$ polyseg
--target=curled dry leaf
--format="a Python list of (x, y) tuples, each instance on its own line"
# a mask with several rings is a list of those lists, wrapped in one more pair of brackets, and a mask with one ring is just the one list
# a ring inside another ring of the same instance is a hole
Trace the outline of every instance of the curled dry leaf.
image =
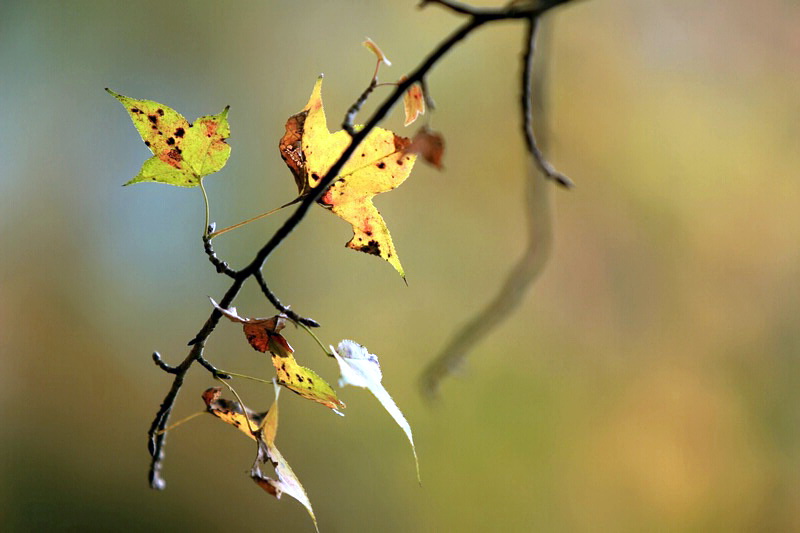
[[(255, 462), (251, 470), (250, 475), (254, 482), (267, 492), (279, 499), (284, 492), (303, 504), (312, 519), (315, 529), (319, 531), (310, 501), (302, 485), (290, 466), (275, 445), (278, 422), (278, 401), (280, 389), (276, 384), (275, 389), (275, 399), (266, 416), (258, 440), (258, 454)], [(260, 465), (269, 464), (273, 466), (277, 479), (272, 479), (262, 473)]]
[(241, 405), (237, 402), (221, 398), (221, 387), (214, 387), (208, 389), (203, 393), (202, 397), (206, 405), (207, 412), (235, 427), (251, 438), (256, 440), (256, 436), (267, 413), (257, 413), (249, 409), (245, 406), (243, 410)]
[[(220, 398), (221, 389), (217, 387), (207, 389), (202, 396), (208, 412), (227, 423), (235, 427), (257, 442), (258, 450), (256, 459), (250, 473), (251, 478), (267, 492), (279, 499), (284, 492), (299, 501), (307, 510), (317, 530), (317, 522), (309, 500), (302, 485), (275, 445), (275, 440), (278, 422), (278, 400), (280, 389), (276, 384), (275, 389), (275, 401), (266, 413), (256, 413), (234, 401)], [(274, 467), (277, 478), (273, 480), (262, 473), (260, 465), (268, 463)]]
[(279, 332), (285, 328), (285, 316), (279, 315), (269, 318), (247, 318), (239, 316), (235, 307), (224, 309), (217, 305), (215, 301), (211, 299), (212, 304), (225, 316), (234, 322), (241, 323), (246, 337), (251, 346), (256, 350), (263, 353), (270, 351), (271, 359), (277, 375), (278, 383), (307, 399), (312, 400), (328, 407), (338, 414), (342, 414), (337, 410), (346, 408), (344, 403), (339, 400), (335, 392), (329, 384), (314, 371), (299, 364), (293, 356), (294, 350), (285, 338)]
[(441, 134), (430, 130), (426, 127), (422, 127), (415, 135), (408, 148), (408, 152), (418, 154), (427, 162), (439, 170), (443, 169), (442, 161), (444, 150), (444, 140)]
[(367, 38), (363, 43), (363, 45), (372, 51), (377, 57), (380, 62), (382, 62), (388, 66), (391, 66), (391, 63), (375, 42), (370, 39), (371, 38)]
[[(418, 83), (414, 83), (408, 88), (404, 94), (403, 99), (405, 119), (404, 125), (408, 126), (414, 122), (419, 116), (425, 114), (425, 101), (421, 85)], [(400, 80), (401, 83), (405, 81), (407, 77), (403, 76)]]
[(245, 318), (238, 315), (235, 307), (225, 309), (219, 306), (214, 300), (210, 298), (214, 307), (230, 320), (242, 324), (244, 333), (251, 346), (256, 350), (263, 353), (268, 352), (284, 356), (291, 355), (294, 351), (284, 337), (279, 333), (285, 326), (285, 315), (277, 315), (270, 318)]
[(106, 89), (113, 96), (125, 107), (144, 142), (154, 155), (144, 163), (138, 175), (124, 185), (145, 182), (158, 182), (177, 186), (190, 187), (198, 186), (203, 177), (222, 169), (230, 156), (231, 147), (224, 141), (230, 136), (230, 127), (227, 119), (228, 107), (217, 115), (200, 117), (192, 124), (176, 111), (166, 106), (150, 100), (141, 100), (128, 97)]
[(420, 480), (419, 465), (410, 426), (402, 413), (381, 382), (382, 374), (377, 356), (368, 352), (366, 348), (351, 340), (342, 340), (336, 349), (329, 347), (340, 367), (341, 376), (339, 382), (340, 387), (347, 385), (366, 388), (374, 395), (405, 433), (412, 447), (416, 468), (417, 478)]
[[(404, 182), (411, 172), (416, 156), (406, 151), (410, 141), (382, 128), (374, 128), (342, 169), (338, 178), (320, 198), (319, 203), (352, 225), (354, 237), (345, 244), (349, 248), (381, 257), (388, 262), (404, 277), (404, 271), (397, 255), (386, 223), (372, 201), (375, 195), (392, 190)], [(332, 133), (328, 129), (321, 94), (322, 77), (319, 77), (305, 108), (288, 119), (285, 133), (279, 144), (280, 154), (293, 173), (300, 195), (304, 196), (316, 187), (350, 142), (350, 135), (342, 130)]]

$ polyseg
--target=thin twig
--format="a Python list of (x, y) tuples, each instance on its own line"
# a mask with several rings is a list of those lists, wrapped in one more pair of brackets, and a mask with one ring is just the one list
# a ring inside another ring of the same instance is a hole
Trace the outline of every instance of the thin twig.
[[(352, 138), (355, 134), (354, 119), (367, 99), (377, 86), (377, 66), (376, 68), (375, 74), (367, 88), (365, 90), (348, 110), (343, 121), (342, 128), (349, 133)], [(380, 66), (381, 62), (379, 59), (378, 66)]]
[(263, 293), (273, 306), (293, 321), (311, 327), (320, 327), (320, 324), (311, 318), (302, 317), (298, 315), (288, 307), (282, 304), (275, 294), (270, 290), (264, 279), (261, 271), (257, 270), (252, 275), (259, 285)]
[(214, 249), (211, 241), (212, 237), (211, 236), (214, 232), (214, 224), (207, 226), (207, 231), (203, 236), (202, 241), (203, 239), (204, 250), (209, 260), (215, 267), (217, 272), (233, 278), (237, 275), (238, 272), (229, 267), (228, 263), (220, 259), (217, 255)]
[(209, 362), (201, 355), (198, 355), (196, 360), (200, 364), (210, 372), (214, 378), (221, 380), (227, 380), (231, 378), (231, 376), (221, 371), (215, 367)]
[(448, 0), (422, 0), (418, 6), (419, 8), (423, 8), (430, 4), (436, 4), (444, 7), (456, 13), (469, 16), (476, 16), (483, 12), (488, 11), (471, 7), (471, 6)]
[(171, 374), (176, 374), (178, 371), (177, 367), (172, 366), (163, 361), (159, 353), (157, 352), (153, 352), (152, 357), (156, 365), (164, 371)]
[[(442, 351), (426, 368), (420, 376), (420, 387), (424, 396), (430, 400), (436, 399), (442, 380), (451, 375), (463, 362), (472, 349), (502, 322), (519, 306), (526, 291), (542, 272), (549, 254), (552, 237), (549, 201), (549, 190), (546, 179), (551, 178), (531, 168), (531, 174), (526, 181), (527, 244), (525, 252), (509, 273), (502, 287), (491, 301), (453, 335), (450, 341)], [(544, 104), (543, 81), (546, 75), (543, 64), (533, 76), (533, 63), (538, 21), (533, 17), (528, 23), (521, 79), (521, 97), (522, 127), (528, 149), (533, 159), (538, 158), (532, 122), (532, 103), (536, 104), (538, 116), (543, 116)]]

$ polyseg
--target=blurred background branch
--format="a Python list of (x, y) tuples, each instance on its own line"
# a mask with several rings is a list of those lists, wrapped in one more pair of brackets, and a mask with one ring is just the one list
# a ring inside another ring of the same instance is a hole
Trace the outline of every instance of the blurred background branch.
[[(466, 357), (505, 320), (516, 310), (532, 284), (540, 275), (547, 261), (552, 239), (550, 196), (548, 181), (555, 175), (562, 176), (557, 182), (563, 185), (572, 184), (567, 178), (554, 171), (541, 152), (547, 144), (546, 87), (548, 57), (547, 32), (537, 29), (544, 24), (537, 19), (527, 20), (524, 49), (520, 74), (520, 106), (521, 124), (530, 158), (524, 186), (525, 224), (526, 246), (521, 258), (508, 273), (501, 288), (486, 306), (478, 312), (453, 334), (449, 342), (439, 355), (429, 363), (420, 376), (421, 391), (426, 398), (433, 399), (438, 396), (442, 381), (463, 365)], [(537, 135), (534, 131), (534, 114), (539, 130)], [(537, 55), (537, 34), (540, 42)], [(534, 69), (534, 58), (537, 65)]]

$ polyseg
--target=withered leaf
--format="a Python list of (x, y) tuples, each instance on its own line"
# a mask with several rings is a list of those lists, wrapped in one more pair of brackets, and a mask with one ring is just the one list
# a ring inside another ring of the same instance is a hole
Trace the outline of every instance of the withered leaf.
[(439, 170), (443, 170), (442, 161), (444, 150), (444, 140), (441, 134), (430, 130), (426, 127), (422, 127), (414, 136), (411, 143), (408, 148), (409, 152), (421, 155), (424, 160)]
[[(221, 398), (221, 389), (217, 387), (207, 389), (202, 396), (208, 412), (227, 423), (235, 427), (257, 442), (258, 450), (256, 459), (250, 473), (251, 478), (267, 492), (279, 499), (284, 492), (299, 501), (307, 510), (317, 530), (317, 522), (309, 500), (302, 485), (287, 462), (275, 446), (275, 440), (278, 423), (278, 400), (280, 388), (275, 384), (275, 401), (266, 413), (256, 413), (234, 401)], [(271, 479), (262, 473), (260, 466), (268, 463), (274, 467), (278, 479)]]
[[(276, 384), (275, 389), (275, 400), (268, 412), (258, 439), (258, 456), (251, 470), (250, 475), (254, 482), (267, 492), (279, 499), (284, 492), (303, 504), (311, 517), (315, 528), (318, 532), (317, 522), (309, 499), (302, 485), (290, 466), (275, 445), (275, 440), (278, 423), (278, 401), (280, 389)], [(272, 479), (263, 473), (260, 466), (267, 464), (273, 465), (277, 479)]]
[(221, 387), (214, 387), (206, 390), (202, 396), (208, 412), (218, 418), (235, 427), (251, 438), (256, 440), (256, 436), (267, 413), (257, 413), (245, 407), (243, 412), (241, 405), (237, 402), (221, 398)]
[(386, 56), (381, 50), (376, 43), (369, 38), (365, 38), (367, 39), (363, 42), (364, 46), (371, 50), (377, 57), (380, 62), (382, 62), (388, 66), (391, 66), (391, 63)]
[[(421, 85), (418, 83), (414, 83), (405, 91), (403, 98), (405, 120), (404, 125), (408, 126), (414, 122), (419, 116), (425, 114), (425, 101)], [(405, 76), (400, 79), (400, 82), (405, 81), (406, 77)]]

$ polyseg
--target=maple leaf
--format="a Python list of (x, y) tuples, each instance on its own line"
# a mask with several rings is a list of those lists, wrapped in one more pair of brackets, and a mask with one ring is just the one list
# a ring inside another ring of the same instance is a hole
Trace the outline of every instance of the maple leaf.
[[(416, 156), (406, 151), (411, 141), (382, 128), (374, 128), (342, 169), (337, 179), (320, 198), (319, 203), (352, 225), (354, 237), (345, 244), (349, 248), (381, 257), (392, 265), (401, 276), (405, 276), (386, 223), (372, 201), (375, 195), (392, 190), (404, 182), (411, 172)], [(322, 76), (317, 81), (307, 104), (302, 111), (290, 117), (286, 124), (286, 132), (278, 144), (281, 155), (293, 173), (300, 195), (304, 196), (316, 188), (331, 166), (339, 158), (350, 141), (350, 135), (342, 130), (332, 133), (328, 129), (321, 94)]]
[(339, 382), (339, 386), (351, 385), (368, 389), (374, 395), (405, 433), (411, 445), (415, 461), (418, 481), (420, 477), (418, 460), (410, 426), (404, 416), (382, 384), (382, 374), (377, 356), (368, 352), (366, 348), (351, 340), (342, 340), (336, 349), (330, 346), (331, 351), (339, 365), (341, 376)]
[(338, 409), (342, 409), (347, 406), (337, 398), (336, 393), (329, 384), (314, 371), (299, 364), (293, 356), (294, 350), (285, 338), (279, 333), (285, 326), (286, 317), (282, 314), (269, 318), (244, 318), (238, 315), (235, 307), (224, 309), (217, 305), (215, 301), (211, 299), (212, 304), (231, 321), (241, 323), (246, 337), (251, 346), (256, 350), (263, 353), (269, 351), (279, 384), (284, 386), (301, 396), (326, 406), (341, 415)]
[[(317, 522), (310, 502), (302, 485), (287, 462), (275, 445), (275, 440), (278, 422), (278, 400), (280, 388), (275, 384), (275, 401), (266, 413), (256, 413), (234, 401), (221, 398), (221, 388), (217, 387), (207, 389), (202, 396), (208, 412), (227, 423), (235, 427), (257, 442), (258, 453), (250, 474), (251, 478), (266, 491), (279, 499), (283, 493), (289, 494), (306, 508), (317, 530)], [(274, 467), (278, 479), (272, 479), (264, 475), (259, 466), (268, 462)]]
[(198, 186), (203, 177), (218, 171), (224, 167), (230, 155), (231, 147), (224, 141), (231, 135), (227, 117), (229, 106), (217, 115), (199, 117), (192, 125), (176, 111), (166, 106), (150, 100), (141, 100), (128, 97), (106, 89), (113, 96), (124, 106), (145, 143), (155, 156), (144, 162), (138, 175), (129, 181), (125, 185), (143, 182), (158, 182), (177, 186), (190, 187)]

